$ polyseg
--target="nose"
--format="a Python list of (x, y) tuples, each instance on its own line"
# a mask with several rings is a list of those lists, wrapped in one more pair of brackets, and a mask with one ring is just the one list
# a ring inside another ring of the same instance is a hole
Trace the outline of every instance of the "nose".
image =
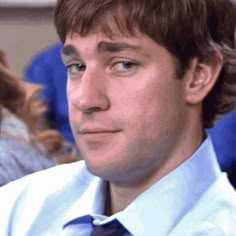
[(77, 109), (84, 113), (91, 113), (95, 111), (103, 111), (107, 110), (110, 106), (110, 101), (106, 91), (107, 91), (107, 83), (105, 78), (102, 74), (97, 71), (93, 70), (93, 71), (86, 70), (83, 74), (83, 75), (80, 79), (80, 80), (75, 83), (72, 83), (67, 86), (71, 87), (68, 90), (69, 103)]

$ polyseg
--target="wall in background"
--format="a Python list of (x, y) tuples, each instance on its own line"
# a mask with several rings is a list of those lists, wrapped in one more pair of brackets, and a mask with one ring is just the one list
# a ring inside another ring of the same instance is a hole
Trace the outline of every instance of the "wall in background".
[(57, 0), (0, 0), (0, 6), (9, 7), (46, 7), (51, 7), (55, 5), (56, 1)]
[(21, 77), (24, 69), (26, 65), (30, 62), (31, 58), (38, 52), (54, 43), (58, 41), (58, 38), (54, 28), (53, 21), (53, 8), (47, 7), (36, 7), (26, 8), (0, 7), (0, 48), (6, 52), (8, 59), (9, 64), (13, 71)]

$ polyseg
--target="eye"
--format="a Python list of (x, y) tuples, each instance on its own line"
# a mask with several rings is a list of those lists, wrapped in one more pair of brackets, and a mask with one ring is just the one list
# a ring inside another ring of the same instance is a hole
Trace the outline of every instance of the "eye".
[(116, 63), (113, 65), (113, 68), (118, 71), (126, 71), (131, 69), (136, 66), (136, 64), (132, 62), (128, 61), (121, 61)]
[(81, 72), (85, 70), (86, 66), (84, 64), (80, 64), (80, 63), (78, 64), (73, 64), (66, 66), (67, 70), (69, 74), (76, 74)]

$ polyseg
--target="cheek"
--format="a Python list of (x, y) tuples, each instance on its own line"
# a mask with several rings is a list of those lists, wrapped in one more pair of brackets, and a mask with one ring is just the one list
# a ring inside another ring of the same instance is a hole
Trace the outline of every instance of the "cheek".
[(162, 87), (151, 87), (146, 94), (141, 94), (141, 93), (137, 96), (133, 105), (133, 111), (135, 107), (135, 114), (132, 115), (134, 120), (137, 121), (133, 123), (135, 123), (142, 134), (143, 135), (150, 139), (155, 138), (163, 133), (168, 132), (177, 121), (181, 122), (179, 116), (179, 111), (180, 105), (183, 101), (181, 97), (181, 94), (177, 94), (174, 90), (160, 89)]

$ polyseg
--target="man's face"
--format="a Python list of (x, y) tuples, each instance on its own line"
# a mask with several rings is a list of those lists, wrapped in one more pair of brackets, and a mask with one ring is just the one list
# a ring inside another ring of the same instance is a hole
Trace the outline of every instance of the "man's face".
[(180, 137), (184, 135), (186, 122), (186, 103), (184, 93), (184, 80), (176, 79), (176, 62), (174, 57), (164, 48), (147, 37), (117, 37), (112, 40), (100, 33), (92, 33), (84, 37), (78, 35), (68, 36), (61, 54), (68, 71), (67, 93), (69, 104), (69, 117), (74, 136), (85, 161), (91, 172), (108, 180), (122, 184), (140, 182), (155, 175), (165, 162), (182, 152)]

